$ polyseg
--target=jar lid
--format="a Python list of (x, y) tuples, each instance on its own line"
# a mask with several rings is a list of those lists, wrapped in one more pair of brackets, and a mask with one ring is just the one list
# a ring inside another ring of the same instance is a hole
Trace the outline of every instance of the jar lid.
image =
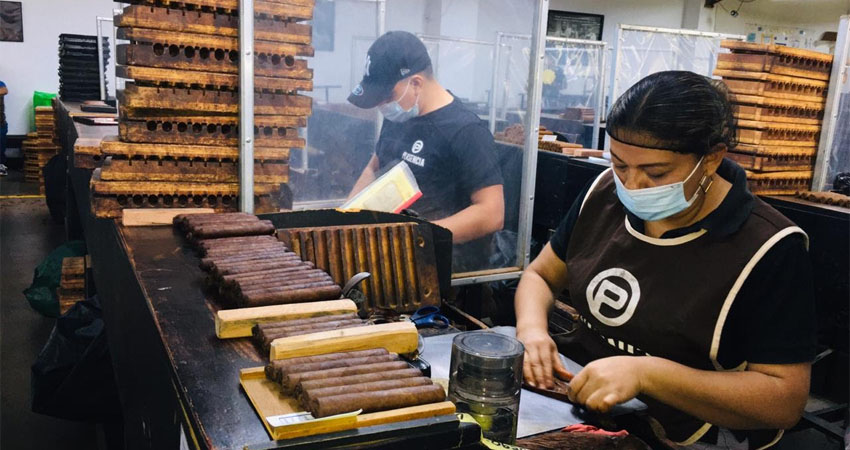
[(517, 361), (521, 359), (524, 352), (524, 345), (515, 338), (494, 332), (482, 330), (460, 333), (453, 340), (453, 345), (459, 352), (460, 364), (473, 366), (480, 369), (495, 370), (504, 369), (512, 371), (516, 366)]

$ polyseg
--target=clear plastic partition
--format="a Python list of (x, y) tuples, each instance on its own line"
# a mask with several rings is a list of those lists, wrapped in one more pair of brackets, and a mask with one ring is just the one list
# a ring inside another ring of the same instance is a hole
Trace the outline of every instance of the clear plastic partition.
[(834, 185), (837, 174), (850, 172), (850, 15), (842, 17), (839, 24), (834, 57), (818, 153), (815, 167), (812, 187), (812, 191), (827, 191), (840, 188)]
[(603, 42), (549, 37), (546, 41), (543, 76), (541, 125), (566, 137), (570, 142), (582, 144), (585, 148), (595, 148), (603, 105), (602, 101), (607, 72), (606, 67), (607, 45)]
[(738, 39), (743, 40), (745, 36), (682, 30), (644, 27), (621, 24), (618, 31), (618, 40), (616, 44), (616, 63), (609, 107), (629, 88), (643, 78), (653, 73), (670, 70), (685, 70), (711, 77), (717, 58), (717, 53), (723, 51), (720, 47), (720, 42), (724, 39)]
[(494, 42), (468, 39), (418, 34), (427, 49), (432, 62), (432, 69), (437, 80), (452, 80), (451, 86), (444, 86), (471, 110), (483, 117), (488, 113), (490, 85), (478, 81), (488, 77), (493, 70), (494, 52)]

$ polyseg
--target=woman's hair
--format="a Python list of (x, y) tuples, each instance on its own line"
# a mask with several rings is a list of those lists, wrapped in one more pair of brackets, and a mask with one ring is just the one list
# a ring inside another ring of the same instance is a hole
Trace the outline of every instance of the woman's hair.
[(724, 83), (687, 71), (664, 71), (647, 76), (628, 89), (615, 103), (607, 119), (606, 131), (610, 137), (630, 145), (700, 155), (704, 155), (715, 151), (717, 145), (724, 144), (730, 150), (736, 146), (736, 122), (728, 91)]

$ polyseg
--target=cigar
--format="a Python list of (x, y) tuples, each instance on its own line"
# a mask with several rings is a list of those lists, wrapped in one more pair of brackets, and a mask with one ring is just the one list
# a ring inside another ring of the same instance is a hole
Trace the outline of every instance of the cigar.
[(343, 323), (339, 323), (336, 325), (330, 326), (323, 323), (316, 324), (312, 327), (305, 327), (297, 330), (279, 331), (282, 329), (277, 329), (273, 332), (256, 336), (255, 342), (263, 352), (268, 352), (273, 341), (277, 339), (314, 333), (339, 329), (360, 327), (369, 325), (361, 321), (351, 321)]
[(285, 248), (282, 248), (267, 250), (256, 253), (228, 255), (221, 257), (208, 257), (201, 259), (200, 267), (203, 269), (207, 269), (218, 263), (232, 263), (267, 259), (279, 257), (289, 254), (295, 254), (290, 252)]
[[(354, 313), (345, 313), (341, 314), (331, 314), (299, 319), (295, 319), (277, 322), (270, 322), (258, 323), (253, 327), (262, 330), (272, 328), (277, 328), (315, 323), (320, 322), (326, 322), (353, 319), (359, 319), (358, 315)], [(334, 353), (326, 355), (316, 355), (319, 356), (326, 356), (333, 355), (348, 354), (349, 352), (343, 353)], [(386, 354), (385, 350), (382, 354)], [(382, 349), (374, 349), (377, 350), (384, 350)]]
[[(310, 323), (302, 323), (290, 325), (282, 325), (280, 323), (272, 324), (273, 326), (260, 327), (255, 325), (252, 331), (256, 331), (258, 335), (272, 335), (284, 333), (292, 331), (299, 331), (305, 329), (312, 329), (318, 327), (334, 327), (341, 324), (358, 323), (364, 322), (357, 316), (347, 318), (329, 321), (322, 321)], [(282, 324), (287, 324), (284, 321)]]
[[(346, 352), (337, 352), (325, 354), (284, 359), (271, 361), (266, 367), (267, 376), (270, 371), (278, 370), (293, 365), (308, 363), (331, 361), (338, 359), (345, 359), (369, 356), (389, 355), (389, 352), (383, 348), (372, 349)], [(274, 376), (268, 378), (274, 380)]]
[(434, 383), (429, 378), (422, 376), (376, 381), (350, 385), (336, 386), (320, 388), (302, 391), (299, 400), (306, 410), (310, 410), (309, 406), (312, 400), (316, 398), (332, 396), (350, 393), (381, 391), (406, 387), (430, 385)]
[(325, 273), (316, 269), (311, 269), (308, 271), (298, 272), (294, 272), (264, 279), (260, 278), (244, 279), (237, 280), (240, 290), (245, 291), (260, 289), (267, 289), (288, 286), (296, 284), (312, 283), (324, 281), (334, 281)]
[(262, 251), (267, 251), (285, 248), (284, 244), (268, 241), (270, 242), (258, 243), (250, 243), (236, 244), (199, 250), (199, 255), (203, 257), (216, 257), (233, 256), (239, 254), (243, 254), (254, 253)]
[(297, 374), (297, 380), (290, 380), (292, 383), (282, 383), (284, 390), (293, 391), (298, 382), (330, 378), (343, 377), (353, 375), (402, 369), (410, 367), (405, 361), (390, 361), (347, 367), (343, 367), (325, 370), (320, 370), (308, 372), (304, 372)]
[(359, 392), (315, 398), (311, 399), (310, 411), (314, 417), (318, 418), (345, 413), (362, 409), (364, 413), (374, 412), (445, 401), (445, 392), (440, 385), (431, 384), (422, 386), (405, 387), (381, 391)]
[(205, 248), (211, 248), (229, 245), (255, 242), (277, 242), (283, 245), (283, 243), (273, 236), (269, 235), (256, 235), (254, 236), (246, 236), (223, 238), (204, 239), (197, 241), (197, 246)]
[(340, 386), (347, 386), (370, 382), (395, 379), (418, 377), (422, 376), (422, 371), (408, 366), (407, 368), (346, 376), (331, 378), (308, 380), (303, 380), (295, 386), (295, 392), (300, 394), (305, 391), (327, 387)]
[(398, 356), (394, 354), (387, 355), (367, 356), (363, 357), (346, 359), (340, 359), (332, 361), (316, 362), (292, 365), (287, 367), (282, 367), (280, 373), (280, 381), (286, 391), (293, 391), (296, 384), (300, 381), (302, 376), (317, 371), (322, 371), (340, 368), (346, 368), (365, 365), (398, 361)]
[(238, 304), (244, 307), (266, 306), (267, 305), (299, 303), (335, 299), (340, 298), (342, 291), (338, 285), (329, 282), (330, 284), (320, 286), (287, 290), (253, 291), (247, 294), (243, 293), (238, 299)]
[(210, 270), (215, 274), (220, 276), (240, 273), (253, 272), (271, 269), (296, 266), (299, 266), (303, 263), (298, 256), (293, 253), (294, 257), (282, 257), (259, 262), (250, 262), (242, 264), (228, 264), (216, 265)]
[(241, 236), (252, 235), (269, 235), (275, 233), (275, 228), (271, 221), (266, 220), (262, 220), (257, 222), (230, 222), (211, 224), (202, 224), (194, 227), (187, 235), (190, 240)]
[(236, 274), (224, 275), (218, 278), (220, 282), (230, 285), (231, 284), (235, 285), (242, 281), (258, 278), (262, 278), (280, 276), (302, 272), (309, 272), (314, 270), (314, 266), (309, 262), (305, 262), (304, 264), (297, 266), (290, 266), (272, 270), (251, 272), (244, 272)]

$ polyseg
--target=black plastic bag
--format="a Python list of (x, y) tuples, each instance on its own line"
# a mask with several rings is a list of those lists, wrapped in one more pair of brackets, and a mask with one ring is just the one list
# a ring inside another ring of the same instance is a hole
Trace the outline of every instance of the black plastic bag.
[(49, 338), (32, 367), (31, 395), (33, 412), (64, 419), (97, 422), (113, 421), (121, 415), (121, 408), (109, 353), (99, 300), (95, 296), (76, 304), (64, 315), (58, 318)]
[(63, 224), (67, 213), (66, 201), (67, 183), (67, 164), (65, 155), (60, 153), (51, 158), (42, 170), (45, 187), (46, 204), (53, 220), (56, 224)]

